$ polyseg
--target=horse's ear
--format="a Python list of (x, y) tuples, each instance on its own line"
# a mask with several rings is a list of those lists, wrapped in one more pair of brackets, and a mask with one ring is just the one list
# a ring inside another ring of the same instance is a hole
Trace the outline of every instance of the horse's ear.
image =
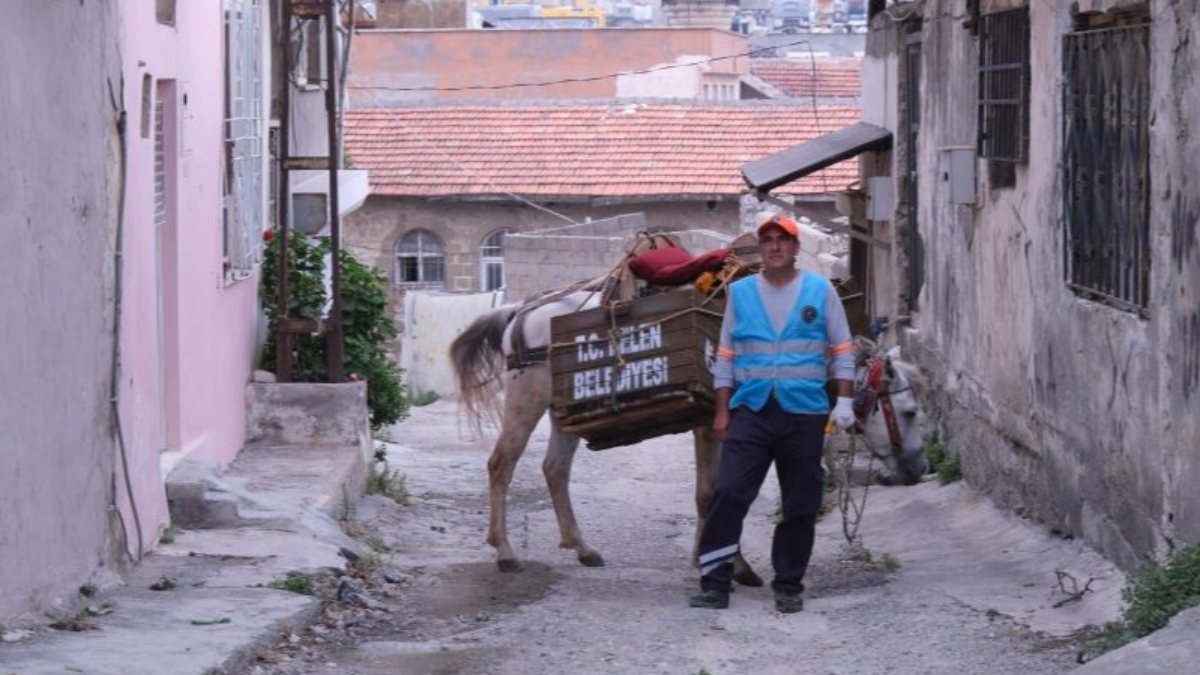
[(887, 357), (893, 360), (897, 360), (901, 359), (901, 347), (897, 345), (887, 350)]

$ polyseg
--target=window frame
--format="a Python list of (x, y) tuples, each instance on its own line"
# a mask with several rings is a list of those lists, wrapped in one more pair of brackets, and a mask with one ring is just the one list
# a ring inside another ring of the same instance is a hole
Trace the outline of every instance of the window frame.
[[(479, 247), (480, 271), (479, 288), (484, 291), (506, 290), (507, 282), (504, 258), (504, 239), (513, 232), (511, 228), (499, 228), (486, 235)], [(489, 266), (495, 266), (499, 266), (500, 285), (494, 288), (489, 288)], [(489, 242), (498, 236), (500, 237), (499, 244), (489, 246)], [(488, 255), (485, 251), (490, 248), (497, 250), (498, 254)]]
[[(408, 231), (398, 238), (393, 248), (394, 267), (393, 282), (397, 288), (408, 289), (431, 288), (444, 288), (446, 283), (446, 248), (443, 239), (433, 231), (421, 228), (416, 228)], [(412, 260), (417, 273), (417, 280), (404, 280), (406, 260)], [(434, 279), (427, 278), (431, 269), (426, 266), (426, 261), (438, 260), (435, 268), (440, 272), (440, 278)], [(402, 250), (408, 243), (415, 239), (415, 251), (410, 252)]]

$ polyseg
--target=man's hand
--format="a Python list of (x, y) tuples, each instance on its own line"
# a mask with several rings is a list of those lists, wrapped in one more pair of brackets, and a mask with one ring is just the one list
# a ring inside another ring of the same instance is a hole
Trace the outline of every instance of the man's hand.
[(840, 430), (845, 431), (850, 429), (857, 422), (853, 409), (853, 399), (849, 397), (839, 396), (831, 415), (832, 420)]
[(718, 441), (724, 443), (727, 438), (728, 430), (730, 419), (730, 414), (727, 407), (721, 407), (716, 411), (713, 422), (712, 427), (714, 434)]

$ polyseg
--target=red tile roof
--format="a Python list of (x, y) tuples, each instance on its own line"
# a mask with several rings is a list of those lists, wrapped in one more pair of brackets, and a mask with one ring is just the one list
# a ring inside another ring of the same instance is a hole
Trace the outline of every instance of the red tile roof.
[[(739, 171), (745, 163), (859, 121), (858, 108), (802, 105), (693, 104), (599, 104), (583, 105), (511, 104), (410, 107), (348, 111), (346, 118), (346, 147), (355, 168), (370, 170), (371, 194), (397, 196), (482, 196), (515, 193), (528, 197), (731, 197), (747, 191)], [(833, 166), (778, 190), (786, 194), (812, 194), (839, 191), (858, 179), (856, 159)]]
[(803, 56), (787, 58), (765, 58), (751, 59), (750, 72), (777, 87), (790, 97), (811, 97), (815, 94), (818, 99), (840, 98), (857, 99), (861, 96), (861, 58), (835, 58), (821, 57), (813, 59)]

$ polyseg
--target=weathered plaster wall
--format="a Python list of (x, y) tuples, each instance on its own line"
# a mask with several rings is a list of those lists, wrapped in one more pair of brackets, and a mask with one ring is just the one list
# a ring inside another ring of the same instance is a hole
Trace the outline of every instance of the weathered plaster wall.
[[(924, 6), (918, 223), (925, 247), (925, 280), (912, 326), (903, 337), (939, 385), (940, 420), (952, 448), (961, 454), (966, 478), (1002, 503), (1065, 534), (1083, 537), (1128, 569), (1147, 555), (1164, 555), (1174, 544), (1200, 541), (1200, 493), (1192, 488), (1200, 475), (1200, 437), (1195, 419), (1199, 358), (1200, 253), (1197, 249), (1197, 209), (1188, 177), (1197, 175), (1199, 142), (1188, 131), (1197, 100), (1194, 72), (1200, 60), (1194, 35), (1199, 27), (1195, 2), (1153, 2), (1151, 152), (1152, 294), (1149, 320), (1074, 296), (1064, 282), (1059, 164), (1061, 156), (1061, 37), (1070, 27), (1067, 3), (1031, 3), (1031, 93), (1029, 161), (1017, 168), (1015, 189), (990, 190), (986, 162), (978, 162), (978, 202), (976, 208), (949, 204), (945, 147), (975, 144), (977, 45), (960, 22), (940, 19), (963, 12), (962, 2), (943, 1)], [(876, 95), (863, 108), (881, 104)]]
[(7, 187), (0, 205), (0, 278), (6, 291), (0, 294), (0, 521), (0, 622), (50, 607), (119, 559), (120, 528), (114, 520), (112, 487), (117, 463), (109, 406), (110, 368), (113, 345), (113, 243), (116, 227), (119, 143), (107, 86), (120, 87), (121, 67), (117, 52), (118, 11), (111, 2), (68, 3), (18, 0), (6, 3), (0, 33), (0, 178)]
[(1152, 160), (1166, 166), (1165, 176), (1155, 177), (1152, 207), (1155, 297), (1159, 308), (1153, 327), (1160, 349), (1156, 361), (1161, 374), (1157, 395), (1162, 403), (1156, 425), (1162, 438), (1163, 513), (1161, 519), (1163, 534), (1177, 543), (1200, 543), (1200, 445), (1200, 332), (1200, 132), (1200, 86), (1196, 86), (1200, 65), (1200, 4), (1193, 0), (1154, 3), (1154, 16), (1161, 17), (1153, 29), (1154, 58), (1152, 65), (1153, 108), (1159, 112), (1152, 135)]

